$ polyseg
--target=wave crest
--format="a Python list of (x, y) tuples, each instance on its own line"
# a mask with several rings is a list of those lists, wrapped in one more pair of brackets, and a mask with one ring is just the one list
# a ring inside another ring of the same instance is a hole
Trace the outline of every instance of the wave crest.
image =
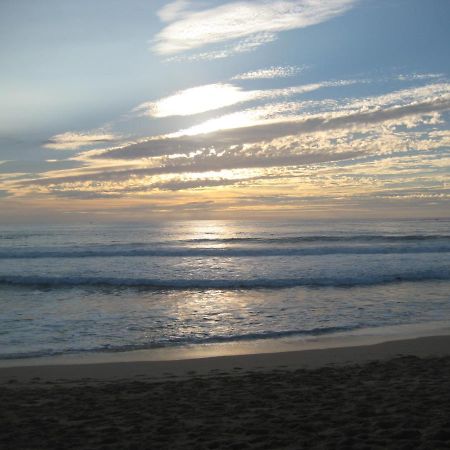
[(213, 289), (236, 290), (265, 289), (283, 289), (295, 287), (343, 287), (364, 286), (405, 282), (416, 282), (446, 280), (450, 280), (450, 272), (444, 269), (439, 271), (425, 270), (412, 273), (385, 274), (351, 277), (347, 276), (335, 277), (307, 277), (272, 279), (263, 278), (259, 279), (169, 279), (125, 278), (91, 277), (76, 276), (72, 277), (21, 276), (17, 275), (5, 276), (0, 276), (0, 285), (10, 285), (26, 287), (50, 288), (75, 288), (98, 287), (133, 288), (147, 290), (204, 290)]

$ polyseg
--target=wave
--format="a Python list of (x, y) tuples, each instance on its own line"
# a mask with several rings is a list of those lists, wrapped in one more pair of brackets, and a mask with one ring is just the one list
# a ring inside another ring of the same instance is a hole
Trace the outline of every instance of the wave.
[(450, 235), (446, 234), (423, 235), (423, 234), (400, 235), (366, 234), (358, 234), (356, 235), (318, 235), (296, 236), (285, 236), (277, 237), (273, 236), (267, 237), (245, 237), (219, 238), (212, 238), (188, 239), (180, 242), (203, 243), (227, 243), (240, 242), (275, 243), (330, 242), (346, 242), (344, 241), (355, 242), (371, 241), (390, 242), (419, 241), (442, 240), (450, 240)]
[(262, 248), (241, 247), (219, 248), (204, 247), (196, 248), (168, 247), (138, 248), (126, 246), (103, 246), (87, 248), (79, 248), (51, 249), (47, 248), (41, 249), (0, 249), (0, 259), (29, 259), (52, 258), (100, 258), (123, 257), (259, 257), (282, 256), (311, 256), (349, 254), (354, 255), (390, 254), (437, 253), (450, 253), (450, 242), (431, 245), (418, 245), (338, 246), (308, 247), (268, 247)]
[(348, 287), (365, 286), (407, 282), (416, 282), (450, 280), (450, 271), (443, 269), (438, 271), (427, 270), (414, 272), (359, 276), (323, 277), (307, 277), (272, 279), (263, 278), (252, 279), (165, 279), (91, 277), (77, 276), (58, 277), (40, 276), (22, 276), (18, 275), (0, 276), (0, 285), (10, 285), (26, 287), (47, 288), (86, 288), (91, 287), (102, 288), (132, 288), (146, 290), (207, 290), (211, 289), (228, 290), (277, 289), (284, 289), (296, 287)]
[(145, 343), (128, 344), (116, 346), (112, 345), (104, 345), (96, 347), (84, 348), (70, 348), (62, 350), (52, 350), (50, 349), (39, 351), (5, 354), (0, 354), (0, 360), (17, 359), (33, 358), (82, 353), (109, 352), (119, 352), (163, 348), (181, 346), (236, 342), (259, 340), (291, 338), (292, 337), (299, 337), (318, 336), (330, 334), (350, 332), (364, 327), (361, 325), (349, 325), (347, 326), (319, 327), (310, 329), (302, 330), (264, 331), (262, 332), (248, 333), (229, 335), (195, 336), (184, 336), (168, 338), (157, 341)]
[[(306, 242), (340, 242), (347, 241), (351, 242), (358, 241), (383, 241), (390, 242), (413, 241), (446, 240), (450, 239), (450, 234), (406, 234), (402, 235), (392, 234), (365, 234), (359, 233), (354, 235), (344, 234), (333, 235), (327, 234), (321, 234), (296, 236), (269, 234), (251, 237), (247, 236), (239, 237), (219, 238), (215, 237), (207, 238), (179, 239), (174, 239), (170, 242), (185, 243), (228, 243), (251, 242), (266, 243), (283, 242), (287, 243)], [(29, 233), (18, 232), (9, 234), (0, 233), (0, 240), (14, 240), (26, 238), (26, 239), (40, 237), (50, 237), (55, 235), (49, 232)], [(129, 245), (144, 245), (149, 243), (144, 241), (130, 242)]]

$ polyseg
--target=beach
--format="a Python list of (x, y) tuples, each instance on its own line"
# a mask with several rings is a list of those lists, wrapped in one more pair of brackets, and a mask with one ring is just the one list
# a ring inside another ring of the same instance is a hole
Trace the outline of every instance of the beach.
[(450, 26), (450, 1), (302, 0), (0, 1), (0, 85), (5, 87), (0, 104), (0, 439), (1, 450), (450, 450)]
[(450, 448), (450, 271), (448, 221), (285, 222), (188, 222), (135, 225), (3, 228), (0, 237), (0, 305), (0, 450), (123, 449), (424, 449), (435, 450)]
[(1, 418), (0, 445), (2, 449), (148, 449), (208, 449), (212, 448), (319, 449), (384, 449), (446, 449), (450, 444), (450, 335), (422, 337), (361, 346), (164, 361), (127, 361), (111, 363), (14, 366), (0, 368)]

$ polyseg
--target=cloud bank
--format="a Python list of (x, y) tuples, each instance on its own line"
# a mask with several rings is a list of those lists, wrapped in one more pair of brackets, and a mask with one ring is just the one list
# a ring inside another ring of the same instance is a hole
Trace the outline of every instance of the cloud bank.
[[(86, 202), (146, 202), (163, 215), (168, 211), (180, 211), (191, 202), (194, 195), (200, 208), (210, 211), (270, 208), (286, 211), (300, 207), (321, 210), (340, 204), (353, 208), (357, 205), (426, 202), (443, 207), (450, 197), (448, 183), (450, 132), (445, 128), (450, 107), (450, 83), (442, 82), (407, 88), (371, 96), (322, 98), (317, 100), (291, 99), (295, 95), (326, 87), (347, 86), (356, 80), (337, 80), (279, 89), (245, 90), (231, 83), (199, 86), (141, 105), (140, 114), (148, 112), (151, 117), (169, 117), (180, 114), (193, 115), (222, 108), (226, 105), (257, 101), (263, 104), (224, 114), (202, 122), (201, 116), (197, 125), (160, 136), (151, 136), (132, 143), (85, 150), (67, 160), (67, 166), (53, 163), (39, 173), (17, 173), (3, 179), (2, 188), (6, 196)], [(117, 138), (94, 133), (64, 133), (52, 138), (59, 145), (81, 145), (82, 150), (91, 142)], [(199, 100), (205, 92), (205, 103)]]
[[(286, 136), (343, 129), (356, 129), (363, 126), (393, 122), (408, 124), (408, 118), (413, 118), (418, 116), (442, 112), (450, 109), (450, 84), (442, 83), (429, 85), (419, 88), (405, 89), (388, 94), (360, 99), (349, 100), (339, 103), (331, 102), (323, 102), (322, 110), (311, 114), (283, 115), (255, 124), (241, 124), (240, 128), (236, 125), (229, 129), (219, 129), (209, 133), (190, 134), (188, 130), (175, 137), (157, 137), (141, 142), (96, 153), (92, 158), (97, 159), (129, 159), (144, 158), (174, 154), (182, 152), (187, 153), (203, 148), (214, 148), (219, 151), (228, 146), (267, 141)], [(293, 108), (302, 108), (302, 102), (289, 105)], [(201, 125), (197, 130), (202, 130)]]

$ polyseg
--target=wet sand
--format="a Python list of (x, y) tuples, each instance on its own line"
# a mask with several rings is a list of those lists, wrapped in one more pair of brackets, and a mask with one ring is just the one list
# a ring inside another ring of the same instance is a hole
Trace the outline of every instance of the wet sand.
[(450, 336), (437, 336), (355, 347), (253, 355), (244, 355), (176, 361), (126, 362), (120, 363), (0, 368), (0, 448), (7, 449), (301, 449), (450, 449)]

